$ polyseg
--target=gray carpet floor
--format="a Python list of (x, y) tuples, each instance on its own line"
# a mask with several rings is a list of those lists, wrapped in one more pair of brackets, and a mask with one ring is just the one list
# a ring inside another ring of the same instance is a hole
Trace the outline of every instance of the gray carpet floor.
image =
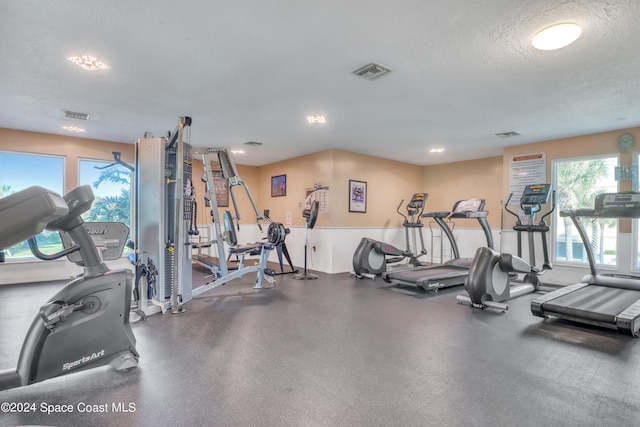
[[(278, 276), (274, 289), (252, 290), (251, 276), (215, 289), (187, 303), (184, 315), (158, 314), (132, 325), (140, 355), (138, 368), (122, 373), (105, 366), (20, 388), (0, 392), (0, 402), (28, 403), (35, 411), (0, 413), (0, 425), (93, 426), (605, 426), (640, 426), (640, 347), (638, 340), (609, 330), (534, 317), (528, 308), (533, 294), (512, 301), (508, 313), (481, 311), (456, 304), (455, 295), (465, 291), (460, 287), (445, 289), (435, 294), (395, 288), (380, 280), (359, 280), (347, 274), (320, 274), (317, 281), (296, 281), (289, 275)], [(0, 369), (12, 368), (16, 364), (23, 336), (40, 305), (60, 287), (60, 283), (0, 286)], [(71, 412), (45, 414), (46, 405), (69, 405)]]

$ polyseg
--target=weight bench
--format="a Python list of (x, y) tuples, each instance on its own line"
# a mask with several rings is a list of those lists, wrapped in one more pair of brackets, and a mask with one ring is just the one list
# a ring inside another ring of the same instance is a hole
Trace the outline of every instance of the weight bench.
[[(243, 244), (238, 244), (237, 235), (235, 229), (235, 223), (229, 210), (225, 210), (223, 213), (224, 239), (229, 245), (228, 251), (229, 255), (228, 260), (234, 255), (239, 258), (239, 264), (236, 268), (240, 269), (244, 267), (244, 260), (245, 256), (259, 256), (263, 250), (265, 243), (260, 242)], [(273, 245), (269, 244), (268, 250), (273, 249)]]
[[(209, 290), (250, 273), (257, 273), (256, 283), (253, 289), (259, 289), (263, 288), (262, 283), (263, 278), (270, 283), (274, 283), (275, 270), (266, 268), (269, 253), (274, 247), (273, 243), (262, 242), (240, 245), (237, 242), (237, 235), (235, 231), (233, 220), (230, 211), (223, 211), (224, 239), (229, 243), (229, 255), (235, 255), (239, 257), (239, 263), (237, 267), (225, 275), (219, 277), (213, 281), (193, 290), (192, 295), (195, 297)], [(244, 266), (244, 258), (248, 255), (259, 255), (260, 257), (257, 265), (249, 266)], [(219, 262), (226, 262), (226, 260), (219, 259)], [(216, 275), (213, 270), (213, 266), (209, 266)]]

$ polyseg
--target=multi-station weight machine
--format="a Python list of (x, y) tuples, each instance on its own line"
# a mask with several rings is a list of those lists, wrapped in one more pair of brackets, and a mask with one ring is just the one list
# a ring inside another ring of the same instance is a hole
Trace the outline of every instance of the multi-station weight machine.
[[(181, 312), (183, 304), (188, 302), (195, 296), (249, 273), (257, 273), (255, 288), (261, 288), (263, 279), (273, 283), (273, 271), (266, 268), (269, 251), (275, 246), (283, 243), (286, 236), (282, 223), (269, 224), (268, 241), (238, 246), (235, 231), (235, 221), (241, 219), (233, 192), (234, 187), (241, 186), (246, 192), (256, 214), (257, 222), (263, 220), (247, 186), (239, 176), (234, 162), (227, 148), (200, 148), (192, 150), (190, 143), (191, 117), (180, 117), (177, 128), (166, 137), (146, 137), (136, 141), (136, 195), (135, 230), (137, 279), (145, 275), (147, 286), (145, 290), (137, 286), (138, 310), (147, 315), (163, 311)], [(193, 289), (192, 272), (192, 248), (203, 242), (195, 243), (195, 237), (198, 233), (195, 221), (197, 203), (192, 174), (193, 156), (199, 156), (203, 162), (204, 172), (202, 179), (206, 184), (204, 199), (208, 202), (213, 231), (212, 239), (203, 243), (217, 252), (217, 265), (208, 262), (205, 266), (211, 270), (211, 282)], [(221, 222), (215, 195), (214, 179), (211, 165), (214, 160), (219, 166), (223, 178), (227, 179), (235, 214), (225, 211)], [(230, 254), (236, 255), (242, 260), (236, 270), (227, 266), (224, 242), (228, 243)], [(244, 266), (244, 255), (260, 255), (258, 264), (254, 266)]]
[[(205, 246), (214, 247), (217, 257), (194, 258), (194, 261), (209, 269), (214, 280), (192, 291), (196, 295), (249, 273), (257, 273), (255, 289), (262, 289), (262, 279), (273, 284), (275, 271), (266, 268), (269, 252), (276, 246), (284, 242), (287, 233), (281, 223), (270, 222), (267, 235), (267, 242), (261, 242), (239, 245), (237, 239), (236, 231), (239, 227), (238, 222), (241, 217), (233, 190), (238, 186), (244, 189), (256, 216), (256, 223), (262, 232), (260, 221), (267, 221), (260, 213), (248, 187), (240, 177), (234, 162), (227, 148), (195, 148), (192, 153), (201, 158), (204, 169), (202, 180), (205, 184), (206, 189), (204, 197), (209, 209), (213, 232), (212, 240), (203, 242)], [(214, 176), (212, 165), (217, 163), (222, 177), (227, 180), (229, 192), (234, 210), (235, 216), (225, 209), (221, 222), (215, 191)], [(236, 255), (239, 259), (239, 264), (235, 267), (230, 267), (225, 260), (224, 242), (227, 242), (229, 255)], [(252, 266), (245, 265), (244, 261), (245, 255), (259, 255), (259, 262)]]

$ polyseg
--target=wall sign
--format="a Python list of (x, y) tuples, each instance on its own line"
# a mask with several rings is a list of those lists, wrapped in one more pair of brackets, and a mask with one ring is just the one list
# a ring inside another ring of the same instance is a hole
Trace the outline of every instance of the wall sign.
[(515, 155), (510, 158), (510, 163), (509, 192), (514, 194), (509, 203), (519, 205), (525, 185), (547, 183), (546, 172), (546, 153), (535, 153), (533, 154)]

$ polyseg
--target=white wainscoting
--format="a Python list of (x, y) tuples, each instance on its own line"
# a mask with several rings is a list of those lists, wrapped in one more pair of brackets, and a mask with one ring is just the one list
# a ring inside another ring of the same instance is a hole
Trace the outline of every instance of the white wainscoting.
[[(577, 263), (557, 262), (553, 262), (553, 249), (549, 242), (549, 256), (554, 268), (543, 275), (543, 282), (561, 285), (565, 285), (579, 282), (586, 275), (590, 273), (588, 264), (582, 265)], [(599, 271), (610, 273), (617, 273), (626, 274), (632, 271), (632, 266), (635, 261), (633, 258), (633, 246), (632, 235), (629, 233), (618, 233), (618, 267), (599, 267)], [(504, 252), (517, 254), (517, 233), (512, 230), (506, 230), (502, 232), (502, 238), (501, 247), (504, 248)], [(535, 238), (535, 248), (536, 264), (541, 268), (543, 261), (542, 242), (538, 234)], [(522, 258), (529, 262), (528, 238), (525, 233), (522, 238)]]
[[(308, 231), (308, 269), (334, 274), (352, 271), (353, 254), (362, 237), (368, 237), (388, 243), (401, 248), (405, 248), (404, 228), (315, 228)], [(0, 265), (0, 285), (31, 282), (67, 279), (82, 272), (81, 268), (65, 260), (51, 261), (7, 262)], [(556, 284), (568, 284), (578, 282), (585, 275), (589, 273), (588, 267), (572, 264), (554, 263), (554, 269), (545, 274), (544, 281)], [(456, 227), (454, 234), (457, 241), (461, 257), (472, 258), (478, 247), (486, 245), (482, 230)], [(304, 264), (304, 251), (305, 227), (291, 227), (286, 239), (286, 244), (294, 265), (301, 269)], [(632, 269), (633, 257), (633, 245), (631, 233), (619, 234), (619, 267), (611, 272), (629, 273)], [(516, 254), (517, 250), (516, 234), (513, 230), (492, 231), (495, 250)], [(262, 233), (255, 224), (242, 225), (238, 234), (238, 243), (246, 243), (262, 241), (266, 236), (267, 226), (263, 225)], [(429, 228), (425, 227), (423, 235), (428, 254), (421, 259), (428, 262), (432, 261), (432, 251), (434, 263), (440, 261), (439, 245), (440, 237), (435, 236), (433, 252), (431, 246), (432, 237)], [(127, 259), (122, 259), (106, 263), (112, 268), (132, 268)], [(538, 266), (542, 264), (542, 249), (540, 241), (536, 239), (536, 259)], [(528, 261), (528, 245), (525, 237), (523, 241), (523, 258)], [(277, 263), (277, 254), (275, 250), (270, 255), (269, 260)], [(445, 247), (445, 260), (449, 258), (448, 243)], [(285, 259), (283, 260), (285, 271), (289, 270)]]

